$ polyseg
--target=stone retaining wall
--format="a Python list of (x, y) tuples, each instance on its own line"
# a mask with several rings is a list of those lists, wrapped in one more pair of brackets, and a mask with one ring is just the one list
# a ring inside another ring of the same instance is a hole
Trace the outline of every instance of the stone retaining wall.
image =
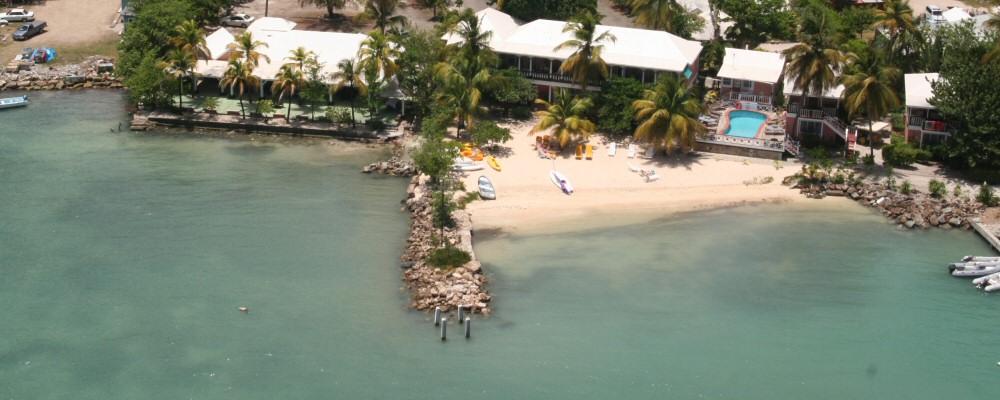
[(16, 73), (0, 72), (0, 91), (11, 90), (33, 91), (38, 90), (88, 89), (95, 88), (122, 88), (123, 84), (119, 78), (110, 72), (98, 72), (98, 65), (106, 60), (98, 57), (92, 57), (79, 64), (52, 67), (41, 65), (35, 66), (28, 70), (23, 70)]

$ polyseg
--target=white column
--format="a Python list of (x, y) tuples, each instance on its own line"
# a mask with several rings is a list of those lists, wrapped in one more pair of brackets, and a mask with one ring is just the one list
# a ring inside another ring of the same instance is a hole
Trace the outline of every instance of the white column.
[(529, 65), (528, 72), (533, 72), (533, 59), (532, 57), (528, 57)]

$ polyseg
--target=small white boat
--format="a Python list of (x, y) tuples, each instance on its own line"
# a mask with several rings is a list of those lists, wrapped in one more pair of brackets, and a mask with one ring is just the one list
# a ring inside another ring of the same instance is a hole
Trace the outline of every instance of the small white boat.
[(1000, 290), (1000, 273), (995, 273), (990, 275), (981, 277), (973, 280), (973, 284), (978, 288), (982, 289), (987, 292), (991, 292), (995, 291)]
[(568, 179), (561, 172), (554, 170), (550, 170), (550, 177), (552, 181), (560, 190), (566, 194), (573, 194), (574, 190), (571, 184)]
[(963, 257), (961, 261), (964, 262), (989, 261), (1000, 262), (1000, 257), (984, 256), (973, 256), (970, 255)]
[(957, 277), (980, 277), (1000, 272), (1000, 262), (995, 264), (991, 264), (956, 267), (951, 270), (951, 275)]
[(491, 182), (488, 178), (484, 176), (480, 176), (478, 180), (478, 185), (480, 197), (487, 200), (496, 200), (496, 193), (495, 188)]
[(0, 109), (4, 109), (27, 106), (30, 102), (27, 95), (22, 95), (24, 96), (20, 96), (0, 99)]
[(478, 171), (484, 169), (485, 167), (470, 160), (463, 158), (459, 158), (454, 161), (452, 169), (456, 171), (466, 172), (471, 171)]
[(1000, 264), (1000, 261), (970, 261), (966, 262), (958, 262), (949, 264), (949, 270), (961, 267), (971, 267), (976, 266), (987, 265)]

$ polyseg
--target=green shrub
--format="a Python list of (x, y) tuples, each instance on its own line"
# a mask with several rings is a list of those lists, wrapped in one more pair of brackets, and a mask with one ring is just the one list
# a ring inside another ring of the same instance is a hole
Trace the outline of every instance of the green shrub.
[(979, 202), (988, 207), (992, 207), (1000, 205), (1000, 199), (994, 193), (991, 186), (990, 187), (985, 181), (980, 188), (978, 193), (976, 197)]
[(214, 112), (218, 109), (219, 102), (217, 97), (206, 97), (201, 101), (201, 105), (204, 111), (210, 112)]
[(509, 129), (500, 127), (496, 123), (486, 120), (478, 123), (469, 130), (470, 136), (474, 144), (479, 147), (483, 147), (492, 144), (501, 144), (513, 139)]
[(961, 184), (956, 184), (953, 191), (953, 196), (956, 197), (961, 197), (964, 193)]
[(899, 189), (900, 193), (907, 195), (911, 194), (913, 192), (913, 188), (911, 183), (907, 180), (904, 180), (900, 186)]
[(865, 166), (874, 166), (875, 164), (875, 159), (873, 155), (869, 154), (862, 157), (862, 161)]
[(883, 158), (886, 164), (896, 166), (900, 166), (904, 167), (909, 166), (916, 162), (927, 162), (931, 157), (931, 153), (926, 150), (920, 149), (906, 142), (901, 135), (893, 135), (890, 144), (883, 147), (882, 152)]
[(480, 200), (480, 194), (477, 192), (466, 192), (463, 196), (459, 198), (455, 205), (459, 209), (464, 209), (470, 203), (477, 200)]
[(946, 185), (942, 182), (935, 179), (931, 179), (928, 185), (928, 190), (931, 196), (937, 198), (943, 198), (947, 194), (947, 190)]
[(446, 246), (432, 251), (428, 257), (427, 262), (431, 265), (438, 268), (452, 268), (461, 266), (467, 263), (471, 260), (470, 254), (453, 246), (448, 245)]
[(518, 120), (527, 120), (533, 118), (533, 113), (530, 107), (526, 106), (521, 106), (517, 107), (514, 107), (511, 112), (511, 117)]
[(507, 0), (504, 4), (502, 11), (518, 19), (528, 22), (541, 18), (565, 21), (585, 9), (596, 10), (596, 0)]

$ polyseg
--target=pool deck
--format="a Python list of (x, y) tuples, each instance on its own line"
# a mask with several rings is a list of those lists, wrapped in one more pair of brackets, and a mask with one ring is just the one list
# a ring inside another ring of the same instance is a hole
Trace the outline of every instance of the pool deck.
[[(772, 116), (764, 112), (753, 110), (746, 110), (730, 108), (725, 111), (723, 118), (720, 119), (720, 123), (717, 131), (717, 135), (722, 135), (750, 139), (764, 139), (764, 133), (769, 121), (771, 120)], [(730, 126), (730, 114), (734, 111), (747, 111), (759, 113), (765, 116), (765, 119), (758, 129), (757, 133), (752, 137), (747, 137), (732, 135), (728, 135), (727, 132)]]

